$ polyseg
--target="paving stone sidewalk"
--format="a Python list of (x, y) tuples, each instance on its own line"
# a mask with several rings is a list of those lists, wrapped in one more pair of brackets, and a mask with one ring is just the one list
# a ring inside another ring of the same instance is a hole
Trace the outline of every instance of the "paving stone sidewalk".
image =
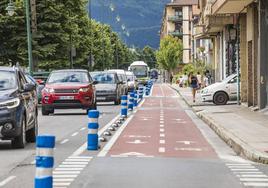
[(261, 163), (268, 164), (268, 116), (261, 112), (255, 112), (251, 111), (248, 107), (241, 106), (234, 103), (230, 103), (226, 105), (221, 106), (217, 106), (212, 103), (202, 103), (200, 95), (198, 92), (196, 103), (192, 102), (191, 88), (181, 88), (177, 85), (171, 85), (172, 88), (178, 91), (188, 105), (192, 107), (196, 114), (212, 128), (227, 144), (233, 148), (236, 153), (253, 161)]

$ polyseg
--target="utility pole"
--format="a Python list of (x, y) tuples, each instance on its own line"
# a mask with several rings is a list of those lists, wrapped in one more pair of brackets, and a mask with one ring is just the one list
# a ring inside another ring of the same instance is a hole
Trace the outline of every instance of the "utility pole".
[(30, 14), (30, 9), (29, 0), (24, 0), (26, 16), (26, 20), (27, 36), (28, 52), (28, 60), (29, 72), (31, 76), (33, 73), (33, 65), (32, 48), (32, 35), (31, 31)]

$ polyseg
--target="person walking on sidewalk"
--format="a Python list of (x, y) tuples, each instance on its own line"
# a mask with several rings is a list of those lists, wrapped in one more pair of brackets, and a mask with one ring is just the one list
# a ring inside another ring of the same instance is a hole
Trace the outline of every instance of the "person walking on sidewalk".
[(198, 85), (198, 79), (197, 78), (193, 73), (192, 71), (189, 75), (189, 82), (190, 86), (192, 89), (193, 103), (195, 103), (196, 89), (197, 91)]
[(198, 73), (197, 71), (197, 75), (196, 75), (198, 82), (198, 89), (201, 89), (202, 87), (202, 76), (199, 71)]

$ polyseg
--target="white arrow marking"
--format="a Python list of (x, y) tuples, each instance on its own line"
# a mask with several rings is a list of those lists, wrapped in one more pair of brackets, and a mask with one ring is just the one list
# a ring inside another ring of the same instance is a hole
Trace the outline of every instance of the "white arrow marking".
[(143, 142), (140, 140), (136, 140), (132, 142), (127, 142), (125, 143), (136, 144), (144, 144), (148, 142)]

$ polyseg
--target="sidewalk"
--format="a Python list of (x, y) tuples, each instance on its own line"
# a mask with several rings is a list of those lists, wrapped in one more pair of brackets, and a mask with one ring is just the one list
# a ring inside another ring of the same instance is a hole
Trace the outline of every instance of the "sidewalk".
[(181, 88), (175, 84), (170, 87), (178, 91), (188, 105), (191, 106), (198, 116), (210, 126), (227, 144), (233, 148), (236, 153), (253, 161), (261, 163), (268, 164), (268, 115), (263, 114), (259, 112), (252, 112), (249, 108), (241, 106), (234, 104), (230, 104), (222, 106), (217, 106), (212, 103), (204, 103), (202, 102), (199, 94), (197, 94), (197, 98), (196, 103), (192, 103), (191, 90), (190, 88)]

